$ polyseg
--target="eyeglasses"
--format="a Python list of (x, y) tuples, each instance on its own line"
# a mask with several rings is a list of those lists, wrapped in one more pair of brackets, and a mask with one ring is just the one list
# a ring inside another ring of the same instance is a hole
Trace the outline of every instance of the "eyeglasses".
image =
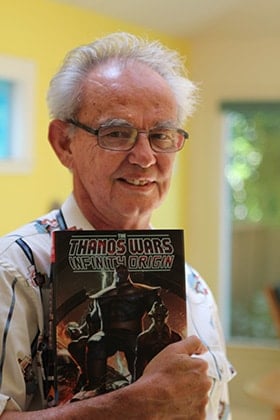
[(143, 133), (147, 135), (151, 147), (154, 152), (165, 153), (169, 153), (176, 152), (183, 148), (185, 141), (189, 137), (187, 132), (182, 129), (174, 128), (155, 128), (148, 131), (135, 129), (137, 128), (124, 125), (120, 125), (100, 126), (97, 130), (73, 119), (69, 119), (67, 122), (97, 137), (98, 144), (101, 148), (113, 151), (128, 151), (133, 148), (140, 133)]

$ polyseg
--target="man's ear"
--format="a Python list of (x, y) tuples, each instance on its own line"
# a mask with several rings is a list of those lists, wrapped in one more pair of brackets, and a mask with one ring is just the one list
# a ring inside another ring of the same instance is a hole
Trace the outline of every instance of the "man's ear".
[(67, 122), (62, 121), (58, 119), (55, 119), (50, 122), (49, 126), (48, 137), (50, 143), (57, 156), (62, 164), (69, 169), (72, 169), (72, 155), (70, 146), (71, 140), (69, 137), (68, 132), (69, 126)]

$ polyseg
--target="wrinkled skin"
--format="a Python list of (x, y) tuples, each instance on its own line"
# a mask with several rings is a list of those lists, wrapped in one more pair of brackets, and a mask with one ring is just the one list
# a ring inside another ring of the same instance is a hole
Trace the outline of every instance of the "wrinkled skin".
[[(85, 216), (96, 229), (139, 229), (148, 228), (153, 210), (159, 206), (168, 192), (175, 157), (175, 153), (155, 153), (151, 148), (146, 135), (141, 133), (138, 138), (134, 148), (128, 152), (120, 152), (104, 150), (97, 145), (97, 138), (80, 129), (76, 129), (73, 136), (68, 136), (69, 124), (54, 119), (50, 125), (49, 135), (51, 143), (61, 162), (72, 171), (75, 197)], [(95, 128), (113, 119), (124, 120), (138, 129), (147, 130), (156, 126), (160, 123), (169, 122), (177, 126), (177, 108), (175, 99), (168, 85), (158, 74), (143, 66), (139, 72), (141, 65), (133, 63), (121, 71), (116, 64), (99, 67), (90, 73), (86, 82), (82, 105), (77, 118), (81, 122)]]

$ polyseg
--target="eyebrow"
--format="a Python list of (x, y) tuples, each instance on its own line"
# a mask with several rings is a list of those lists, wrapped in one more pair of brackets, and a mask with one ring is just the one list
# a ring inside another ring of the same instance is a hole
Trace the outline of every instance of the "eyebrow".
[(114, 119), (109, 119), (100, 124), (100, 126), (104, 127), (119, 126), (123, 126), (134, 127), (133, 124), (129, 123), (127, 120), (123, 119), (113, 118)]
[[(112, 118), (114, 119), (109, 119), (100, 124), (100, 126), (104, 127), (119, 126), (135, 127), (133, 124), (124, 119)], [(176, 122), (169, 120), (166, 121), (158, 122), (154, 125), (153, 125), (152, 129), (161, 128), (177, 128), (177, 126)]]

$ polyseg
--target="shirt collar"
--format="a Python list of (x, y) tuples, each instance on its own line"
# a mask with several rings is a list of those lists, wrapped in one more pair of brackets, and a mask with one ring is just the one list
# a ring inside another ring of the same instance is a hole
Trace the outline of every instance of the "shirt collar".
[(62, 213), (66, 224), (68, 230), (69, 229), (74, 228), (80, 230), (80, 229), (85, 230), (95, 230), (95, 229), (88, 221), (83, 214), (78, 206), (78, 205), (74, 196), (73, 193), (72, 193), (61, 206)]

